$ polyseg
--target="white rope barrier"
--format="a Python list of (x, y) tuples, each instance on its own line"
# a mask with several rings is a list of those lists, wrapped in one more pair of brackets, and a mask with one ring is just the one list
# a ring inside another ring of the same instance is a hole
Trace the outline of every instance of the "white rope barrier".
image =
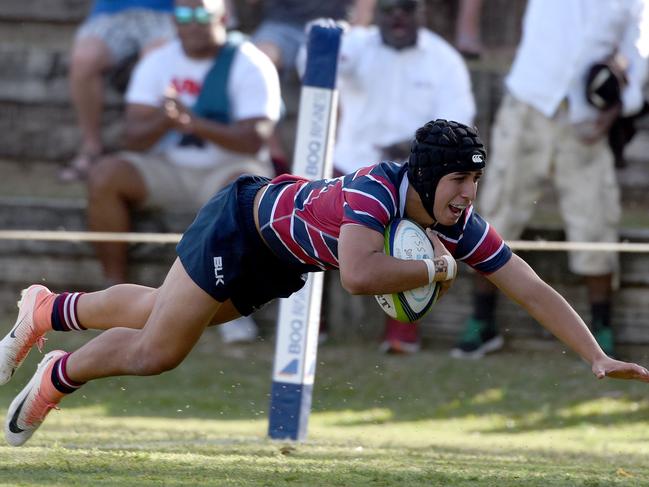
[(520, 240), (516, 241), (508, 241), (507, 244), (514, 250), (552, 251), (586, 251), (613, 252), (642, 253), (649, 252), (649, 243), (637, 243), (623, 242), (615, 243), (593, 242), (579, 242), (547, 241), (541, 240), (527, 241)]
[(0, 240), (27, 240), (50, 241), (93, 242), (115, 242), (138, 243), (178, 243), (182, 234), (168, 233), (134, 233), (95, 232), (73, 231), (47, 231), (25, 230), (0, 230)]
[[(19, 240), (77, 242), (113, 242), (177, 244), (183, 234), (173, 233), (139, 233), (135, 232), (125, 233), (74, 231), (49, 231), (27, 230), (0, 230), (0, 240)], [(649, 253), (649, 243), (635, 243), (625, 242), (613, 243), (553, 241), (537, 240), (531, 241), (518, 240), (506, 242), (514, 250), (549, 251), (584, 251), (607, 252)]]

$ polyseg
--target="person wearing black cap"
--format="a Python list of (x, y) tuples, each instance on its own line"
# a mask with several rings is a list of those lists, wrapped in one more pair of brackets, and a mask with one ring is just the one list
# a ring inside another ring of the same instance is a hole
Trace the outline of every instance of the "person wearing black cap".
[[(417, 129), (408, 164), (383, 162), (335, 179), (309, 181), (288, 174), (271, 180), (256, 176), (244, 176), (218, 193), (202, 209), (177, 246), (178, 257), (159, 289), (129, 284), (118, 285), (100, 292), (55, 294), (38, 284), (27, 289), (21, 301), (17, 323), (0, 343), (0, 384), (7, 383), (32, 347), (49, 331), (98, 329), (104, 331), (72, 353), (56, 350), (45, 355), (32, 379), (10, 404), (5, 423), (5, 440), (14, 447), (24, 444), (61, 400), (90, 380), (121, 375), (155, 375), (176, 367), (184, 360), (208, 325), (223, 323), (241, 314), (247, 315), (274, 298), (287, 296), (304, 286), (304, 273), (339, 268), (343, 287), (352, 294), (376, 294), (400, 292), (437, 281), (445, 284), (445, 291), (455, 276), (457, 258), (482, 273), (591, 365), (594, 376), (649, 381), (649, 371), (641, 366), (612, 359), (605, 355), (581, 319), (560, 295), (540, 279), (524, 261), (512, 253), (496, 233), (471, 207), (486, 160), (486, 151), (475, 130), (455, 122), (436, 120)], [(426, 228), (435, 249), (435, 259), (401, 260), (383, 253), (384, 229), (393, 218), (408, 217)]]

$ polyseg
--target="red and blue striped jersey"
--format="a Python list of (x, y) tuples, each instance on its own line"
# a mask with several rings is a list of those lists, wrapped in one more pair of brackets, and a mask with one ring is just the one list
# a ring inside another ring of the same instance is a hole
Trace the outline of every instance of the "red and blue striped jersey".
[[(338, 240), (341, 227), (346, 224), (358, 224), (382, 233), (392, 218), (405, 217), (405, 205), (408, 186), (407, 167), (391, 162), (383, 162), (337, 178), (312, 181), (289, 175), (283, 175), (273, 179), (265, 191), (259, 203), (259, 222), (263, 238), (275, 254), (289, 262), (305, 266), (305, 270), (312, 271), (338, 268)], [(479, 272), (489, 274), (503, 266), (511, 258), (511, 251), (494, 229), (476, 213), (471, 205), (464, 212), (456, 224), (452, 226), (435, 225), (433, 229), (455, 259), (466, 263)]]

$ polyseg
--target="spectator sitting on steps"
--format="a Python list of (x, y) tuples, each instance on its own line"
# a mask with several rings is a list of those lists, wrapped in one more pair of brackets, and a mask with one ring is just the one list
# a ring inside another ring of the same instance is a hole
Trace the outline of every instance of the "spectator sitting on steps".
[[(280, 95), (278, 75), (270, 60), (251, 43), (235, 35), (227, 35), (225, 27), (226, 12), (222, 0), (176, 0), (174, 15), (179, 38), (153, 52), (137, 65), (127, 91), (125, 143), (129, 151), (107, 155), (91, 168), (88, 183), (88, 226), (93, 231), (125, 232), (131, 230), (131, 212), (135, 209), (183, 209), (195, 212), (217, 191), (245, 172), (268, 177), (273, 175), (266, 144), (279, 117)], [(127, 243), (96, 243), (96, 249), (108, 285), (127, 281)], [(245, 338), (256, 337), (254, 322), (246, 317)], [(224, 330), (237, 328), (229, 325)]]

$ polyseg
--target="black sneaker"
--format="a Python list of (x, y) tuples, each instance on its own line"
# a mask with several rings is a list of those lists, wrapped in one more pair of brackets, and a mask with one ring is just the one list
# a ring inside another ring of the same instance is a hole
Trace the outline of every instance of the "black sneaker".
[(451, 351), (451, 356), (455, 358), (468, 358), (477, 359), (481, 358), (486, 354), (501, 349), (504, 344), (504, 340), (502, 336), (498, 334), (494, 326), (489, 326), (487, 322), (473, 318), (469, 318), (464, 333), (460, 341)]

